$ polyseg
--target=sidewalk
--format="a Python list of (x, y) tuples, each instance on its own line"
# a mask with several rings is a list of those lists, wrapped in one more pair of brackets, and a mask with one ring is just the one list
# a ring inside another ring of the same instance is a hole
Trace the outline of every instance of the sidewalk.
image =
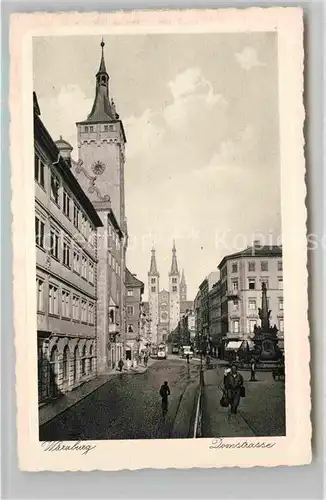
[(218, 370), (206, 370), (204, 373), (204, 383), (203, 416), (203, 437), (250, 437), (255, 436), (253, 432), (239, 413), (231, 416), (229, 408), (224, 408), (220, 406), (220, 400), (222, 393), (220, 388), (223, 377), (223, 369)]
[[(66, 393), (58, 399), (49, 402), (39, 407), (39, 426), (41, 426), (48, 422), (66, 410), (73, 406), (108, 382), (110, 380), (121, 373), (117, 370), (113, 370), (106, 374), (98, 376), (95, 378), (85, 382), (72, 391)], [(139, 373), (143, 373), (157, 360), (149, 359), (147, 367), (142, 366), (137, 366), (137, 368), (132, 368), (129, 370), (123, 369), (122, 373), (131, 375)]]

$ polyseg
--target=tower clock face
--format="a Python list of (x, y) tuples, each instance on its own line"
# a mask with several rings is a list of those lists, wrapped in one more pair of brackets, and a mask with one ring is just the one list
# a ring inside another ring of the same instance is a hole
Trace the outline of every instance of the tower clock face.
[(105, 169), (105, 165), (104, 163), (100, 161), (95, 161), (92, 166), (92, 170), (95, 175), (99, 175), (103, 174), (103, 173)]

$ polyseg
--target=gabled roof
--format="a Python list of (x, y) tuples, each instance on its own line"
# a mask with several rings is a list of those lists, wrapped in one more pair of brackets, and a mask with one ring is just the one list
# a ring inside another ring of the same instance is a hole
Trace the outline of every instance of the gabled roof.
[(137, 278), (130, 272), (128, 268), (126, 268), (125, 279), (125, 284), (127, 288), (141, 288), (142, 291), (140, 292), (143, 293), (144, 291), (144, 283)]
[(224, 265), (226, 261), (232, 259), (249, 257), (253, 258), (258, 257), (282, 257), (282, 246), (276, 245), (270, 245), (260, 246), (252, 246), (248, 247), (242, 251), (231, 254), (224, 257), (218, 266), (219, 270)]

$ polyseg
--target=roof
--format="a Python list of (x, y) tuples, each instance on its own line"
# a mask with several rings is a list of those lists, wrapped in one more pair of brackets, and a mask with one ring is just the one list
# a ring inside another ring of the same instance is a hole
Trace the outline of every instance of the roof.
[(143, 293), (144, 289), (144, 283), (137, 278), (130, 272), (128, 268), (126, 268), (125, 279), (125, 283), (126, 287), (133, 288), (141, 288), (142, 292), (140, 293)]
[(248, 257), (254, 258), (255, 257), (282, 257), (282, 246), (274, 245), (267, 245), (263, 246), (252, 246), (248, 247), (242, 251), (227, 255), (222, 260), (218, 266), (219, 270), (228, 260), (232, 259)]
[(177, 262), (176, 251), (175, 242), (173, 241), (172, 255), (172, 259), (171, 268), (169, 275), (179, 275), (178, 267)]
[(59, 150), (60, 149), (70, 149), (72, 152), (73, 148), (70, 143), (66, 141), (60, 135), (60, 139), (56, 141), (55, 142), (55, 143)]
[(74, 176), (66, 161), (62, 157), (58, 148), (40, 118), (39, 108), (35, 106), (36, 93), (33, 93), (34, 105), (34, 141), (39, 144), (44, 148), (52, 162), (52, 168), (56, 170), (69, 187), (72, 193), (76, 198), (84, 209), (95, 226), (98, 227), (103, 226), (102, 222), (97, 213), (94, 207), (89, 199)]

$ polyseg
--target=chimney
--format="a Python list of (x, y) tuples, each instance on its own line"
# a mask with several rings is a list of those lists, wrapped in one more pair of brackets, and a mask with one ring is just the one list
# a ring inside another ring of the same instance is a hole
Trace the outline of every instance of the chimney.
[(253, 247), (258, 248), (262, 247), (261, 246), (260, 240), (254, 240), (253, 243)]

